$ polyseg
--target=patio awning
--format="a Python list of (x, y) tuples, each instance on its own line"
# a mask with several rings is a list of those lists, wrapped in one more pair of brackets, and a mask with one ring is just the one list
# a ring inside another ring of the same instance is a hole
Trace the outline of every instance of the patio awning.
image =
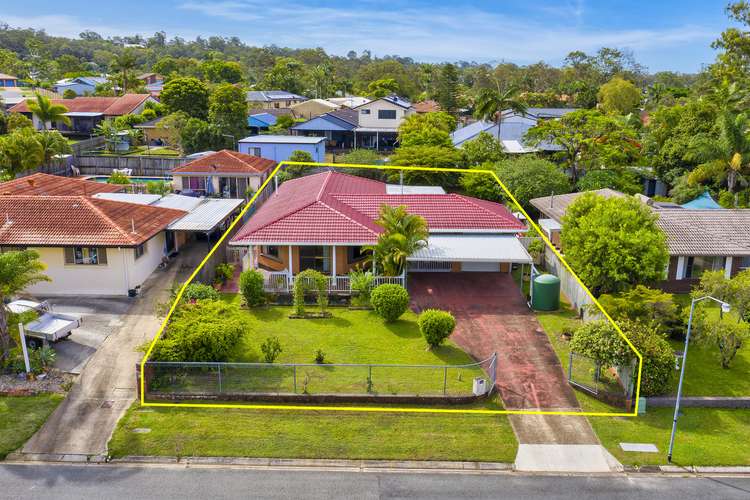
[(511, 235), (484, 234), (480, 235), (464, 235), (430, 235), (427, 247), (420, 249), (406, 260), (411, 261), (441, 261), (464, 262), (496, 262), (519, 263), (531, 263), (532, 259), (518, 239)]
[(211, 231), (221, 223), (241, 205), (245, 202), (241, 199), (205, 198), (202, 203), (193, 209), (185, 216), (171, 224), (167, 228), (173, 231)]

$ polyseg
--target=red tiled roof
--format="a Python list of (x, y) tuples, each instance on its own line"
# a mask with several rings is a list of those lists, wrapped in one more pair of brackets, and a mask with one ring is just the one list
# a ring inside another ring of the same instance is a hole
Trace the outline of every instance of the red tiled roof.
[(184, 165), (175, 168), (171, 171), (178, 174), (183, 173), (234, 173), (261, 174), (273, 168), (278, 164), (275, 161), (230, 150), (222, 150), (198, 158)]
[(441, 110), (440, 104), (436, 101), (432, 100), (426, 100), (414, 104), (413, 106), (418, 114), (419, 113), (436, 112)]
[(38, 195), (61, 196), (72, 196), (79, 195), (90, 196), (97, 193), (108, 192), (119, 192), (124, 190), (123, 186), (84, 180), (77, 178), (64, 177), (42, 173), (36, 173), (28, 176), (0, 183), (0, 196), (7, 195)]
[(0, 196), (0, 245), (44, 246), (136, 246), (146, 241), (164, 229), (172, 222), (186, 215), (185, 211), (79, 196)]
[[(51, 99), (51, 103), (64, 105), (70, 112), (84, 112), (101, 113), (106, 116), (118, 116), (131, 113), (147, 99), (152, 96), (149, 94), (126, 94), (119, 97), (78, 97), (71, 99)], [(27, 101), (22, 101), (11, 108), (8, 112), (13, 112), (26, 113), (30, 112)]]
[(279, 189), (240, 230), (232, 240), (235, 244), (240, 242), (295, 243), (374, 243), (383, 229), (374, 222), (382, 205), (405, 206), (409, 212), (423, 216), (431, 230), (482, 231), (498, 232), (519, 231), (527, 229), (502, 205), (455, 194), (422, 194), (386, 195), (386, 185), (381, 182), (331, 171), (312, 175), (284, 182)]

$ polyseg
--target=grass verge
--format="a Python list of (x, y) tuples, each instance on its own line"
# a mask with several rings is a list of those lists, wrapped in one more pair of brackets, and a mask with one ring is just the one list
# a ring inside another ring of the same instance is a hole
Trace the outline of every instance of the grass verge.
[(36, 432), (63, 399), (61, 394), (41, 394), (32, 396), (16, 396), (0, 397), (0, 447), (0, 460), (4, 459), (8, 454), (17, 449)]

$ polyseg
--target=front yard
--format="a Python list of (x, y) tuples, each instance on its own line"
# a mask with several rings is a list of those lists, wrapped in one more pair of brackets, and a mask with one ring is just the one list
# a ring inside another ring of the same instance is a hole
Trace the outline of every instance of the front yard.
[(0, 397), (0, 447), (0, 460), (4, 459), (6, 455), (22, 446), (40, 427), (63, 399), (63, 395), (51, 393), (31, 396), (14, 396)]
[(335, 412), (309, 411), (171, 408), (139, 408), (137, 402), (120, 422), (109, 444), (110, 453), (116, 457), (128, 455), (268, 457), (278, 458), (442, 460), (513, 462), (518, 446), (507, 416), (439, 414)]

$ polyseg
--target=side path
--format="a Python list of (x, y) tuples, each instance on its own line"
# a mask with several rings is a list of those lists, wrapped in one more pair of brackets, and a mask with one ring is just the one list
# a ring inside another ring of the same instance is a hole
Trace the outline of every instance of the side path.
[(62, 455), (69, 454), (93, 456), (106, 454), (108, 442), (119, 420), (136, 398), (135, 365), (143, 355), (135, 349), (152, 339), (162, 320), (155, 315), (154, 306), (169, 299), (172, 285), (178, 276), (187, 272), (183, 266), (187, 260), (181, 256), (165, 270), (157, 270), (146, 282), (140, 295), (125, 314), (119, 332), (109, 335), (89, 361), (69, 394), (38, 432), (23, 447), (23, 454), (43, 454)]

